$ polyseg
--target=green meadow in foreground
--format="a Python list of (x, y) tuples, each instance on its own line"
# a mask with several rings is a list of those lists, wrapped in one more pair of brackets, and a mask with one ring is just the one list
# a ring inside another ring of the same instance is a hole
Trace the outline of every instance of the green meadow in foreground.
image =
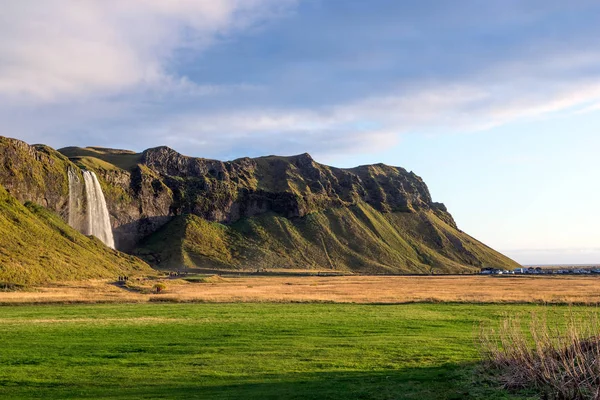
[[(497, 389), (476, 372), (479, 355), (475, 341), (480, 321), (494, 325), (507, 313), (537, 311), (541, 306), (427, 304), (395, 305), (287, 304), (119, 304), (113, 305), (0, 306), (0, 398), (101, 398), (312, 399), (523, 399)], [(567, 308), (555, 307), (559, 314)]]

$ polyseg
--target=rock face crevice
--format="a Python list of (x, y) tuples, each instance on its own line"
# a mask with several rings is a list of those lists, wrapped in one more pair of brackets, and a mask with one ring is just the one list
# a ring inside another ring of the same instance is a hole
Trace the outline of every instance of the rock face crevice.
[[(242, 158), (227, 162), (185, 156), (167, 147), (152, 148), (141, 153), (101, 148), (65, 148), (58, 151), (42, 145), (31, 146), (15, 139), (0, 138), (0, 183), (21, 202), (33, 201), (58, 213), (67, 221), (68, 196), (68, 168), (85, 169), (95, 172), (102, 187), (110, 214), (117, 249), (133, 253), (142, 243), (178, 216), (193, 215), (209, 223), (220, 223), (229, 226), (266, 215), (272, 215), (292, 220), (328, 210), (346, 209), (364, 204), (383, 215), (431, 215), (452, 229), (458, 228), (444, 204), (433, 202), (427, 186), (419, 176), (402, 168), (379, 164), (361, 166), (349, 169), (335, 168), (318, 163), (307, 153), (289, 157), (271, 156), (252, 158)], [(468, 262), (477, 264), (477, 255), (473, 255)]]

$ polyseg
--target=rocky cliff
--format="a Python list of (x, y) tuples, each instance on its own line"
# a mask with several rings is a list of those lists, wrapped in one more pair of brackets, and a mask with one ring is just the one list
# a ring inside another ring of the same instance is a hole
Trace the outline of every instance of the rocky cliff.
[(514, 263), (459, 231), (443, 204), (433, 202), (427, 187), (420, 177), (402, 168), (379, 164), (347, 169), (334, 168), (317, 163), (307, 154), (288, 157), (271, 156), (256, 158), (243, 158), (226, 162), (184, 156), (167, 147), (149, 149), (141, 153), (103, 148), (66, 148), (56, 151), (44, 146), (30, 146), (17, 140), (2, 138), (0, 144), (4, 165), (0, 170), (0, 184), (21, 201), (34, 201), (64, 216), (68, 192), (66, 169), (70, 165), (95, 171), (99, 178), (108, 203), (118, 249), (143, 255), (155, 265), (173, 268), (184, 266), (217, 266), (231, 268), (253, 267), (260, 259), (270, 267), (311, 267), (376, 272), (422, 272), (433, 266), (444, 272), (465, 271), (486, 264), (514, 267)]

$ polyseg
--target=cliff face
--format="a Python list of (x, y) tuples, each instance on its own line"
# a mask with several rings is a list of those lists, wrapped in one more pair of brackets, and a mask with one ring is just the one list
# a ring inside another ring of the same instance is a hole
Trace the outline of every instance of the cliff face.
[(381, 164), (347, 169), (334, 168), (316, 163), (308, 154), (288, 157), (269, 156), (254, 159), (244, 158), (229, 162), (187, 157), (165, 147), (146, 150), (142, 155), (141, 163), (160, 175), (174, 194), (175, 213), (192, 213), (213, 221), (234, 222), (243, 217), (249, 217), (269, 211), (273, 211), (288, 218), (301, 217), (311, 212), (327, 208), (352, 205), (362, 200), (383, 212), (439, 208), (431, 200), (427, 187), (419, 177), (402, 169)]
[(64, 216), (67, 209), (69, 191), (67, 169), (70, 164), (69, 159), (55, 150), (43, 145), (31, 146), (21, 141), (0, 136), (0, 182), (10, 194), (23, 203), (30, 201), (48, 208)]
[[(317, 163), (307, 154), (288, 157), (271, 156), (256, 158), (243, 158), (227, 162), (184, 156), (167, 147), (148, 149), (142, 153), (100, 148), (64, 148), (57, 152), (45, 146), (31, 146), (13, 139), (1, 139), (0, 154), (3, 158), (4, 168), (0, 170), (0, 182), (19, 200), (39, 203), (64, 216), (68, 196), (67, 169), (69, 165), (92, 170), (98, 175), (108, 204), (118, 249), (143, 254), (153, 263), (158, 264), (167, 257), (182, 263), (187, 256), (186, 266), (199, 266), (191, 258), (205, 261), (212, 258), (203, 253), (209, 250), (194, 246), (196, 253), (183, 251), (185, 242), (189, 246), (191, 238), (182, 237), (177, 257), (166, 256), (151, 238), (164, 231), (180, 228), (179, 236), (188, 232), (199, 242), (208, 240), (208, 234), (190, 228), (190, 223), (199, 221), (220, 226), (218, 232), (228, 232), (222, 239), (224, 248), (241, 250), (230, 254), (228, 267), (242, 267), (256, 262), (256, 250), (279, 238), (269, 237), (275, 233), (264, 227), (259, 233), (243, 228), (249, 222), (263, 221), (292, 223), (297, 229), (296, 234), (289, 226), (286, 232), (297, 236), (315, 235), (311, 230), (298, 227), (315, 217), (329, 215), (328, 220), (316, 219), (320, 225), (333, 223), (331, 232), (351, 244), (352, 236), (347, 233), (357, 227), (351, 224), (337, 235), (334, 231), (355, 219), (357, 210), (362, 209), (386, 219), (401, 237), (406, 231), (396, 216), (409, 217), (403, 224), (409, 225), (418, 221), (411, 241), (423, 243), (436, 254), (448, 253), (453, 264), (452, 270), (460, 270), (460, 264), (474, 267), (490, 261), (490, 256), (479, 256), (464, 245), (453, 219), (443, 204), (433, 202), (427, 187), (420, 177), (401, 168), (379, 164), (346, 169), (334, 168)], [(416, 250), (413, 244), (407, 243), (412, 252), (409, 258), (387, 258), (384, 270), (407, 271), (434, 263), (425, 250)], [(365, 246), (374, 246), (385, 239), (368, 217), (359, 224), (370, 230)], [(314, 254), (312, 265), (334, 265), (317, 254), (328, 252), (321, 244), (307, 245)], [(369, 263), (354, 262), (352, 257), (340, 257), (339, 269), (359, 270)], [(513, 261), (500, 257), (493, 261), (498, 264), (510, 265)], [(289, 253), (288, 245), (271, 250)], [(451, 235), (438, 234), (442, 225)], [(435, 263), (442, 266), (447, 254)], [(198, 220), (180, 219), (185, 216), (193, 216)], [(450, 246), (446, 250), (435, 246)], [(271, 263), (278, 264), (276, 256)]]
[[(272, 212), (287, 218), (303, 217), (309, 213), (336, 207), (347, 207), (364, 201), (380, 212), (415, 212), (421, 210), (431, 210), (454, 227), (454, 221), (443, 205), (432, 202), (427, 186), (418, 176), (403, 169), (380, 164), (349, 169), (340, 169), (318, 164), (307, 154), (289, 157), (268, 156), (254, 159), (246, 158), (225, 162), (184, 156), (167, 147), (158, 147), (136, 154), (97, 148), (88, 149), (68, 148), (59, 150), (81, 167), (95, 170), (105, 183), (109, 207), (113, 216), (117, 247), (130, 252), (142, 238), (155, 231), (176, 215), (193, 214), (209, 221), (230, 224), (242, 219)], [(128, 164), (120, 160), (120, 156), (130, 157)]]

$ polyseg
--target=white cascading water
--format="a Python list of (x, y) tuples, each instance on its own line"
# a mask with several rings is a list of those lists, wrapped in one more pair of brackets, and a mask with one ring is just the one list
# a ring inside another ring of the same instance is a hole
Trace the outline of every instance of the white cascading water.
[(104, 196), (98, 180), (94, 172), (88, 171), (83, 171), (85, 186), (87, 208), (86, 212), (87, 228), (87, 234), (92, 235), (98, 238), (109, 247), (115, 249), (113, 234), (109, 214)]

